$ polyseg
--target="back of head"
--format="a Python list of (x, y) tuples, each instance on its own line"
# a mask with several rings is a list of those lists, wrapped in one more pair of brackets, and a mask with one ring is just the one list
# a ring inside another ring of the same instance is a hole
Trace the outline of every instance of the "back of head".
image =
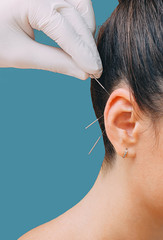
[[(163, 0), (121, 0), (109, 19), (104, 23), (99, 32), (97, 42), (98, 49), (103, 63), (103, 74), (99, 80), (109, 93), (110, 94), (117, 88), (118, 84), (123, 83), (127, 84), (130, 89), (133, 96), (140, 109), (147, 114), (152, 119), (153, 123), (157, 119), (163, 117), (163, 47), (162, 49), (163, 43)], [(91, 95), (94, 109), (97, 118), (101, 117), (104, 112), (105, 106), (109, 96), (102, 89), (96, 81), (92, 78), (91, 83)], [(114, 147), (107, 137), (107, 136), (104, 132), (103, 137), (105, 148), (105, 163), (111, 166), (115, 159), (116, 153)], [(100, 118), (99, 122), (102, 132), (105, 130), (104, 122), (104, 118)]]

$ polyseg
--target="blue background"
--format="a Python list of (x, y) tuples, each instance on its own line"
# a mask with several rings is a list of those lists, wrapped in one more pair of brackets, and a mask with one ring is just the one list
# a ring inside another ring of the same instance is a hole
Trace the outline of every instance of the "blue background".
[[(86, 130), (83, 128), (96, 119), (92, 105), (90, 93), (90, 79), (84, 81), (68, 76), (46, 71), (38, 70), (9, 69), (0, 69), (0, 186), (0, 239), (6, 240), (13, 239), (17, 239), (26, 232), (42, 224), (55, 218), (69, 209), (79, 202), (89, 191), (93, 185), (99, 172), (104, 156), (104, 151), (103, 142), (101, 139), (90, 156), (88, 153), (101, 133), (98, 123), (96, 123), (91, 127)], [(102, 23), (107, 19), (118, 4), (117, 0), (110, 1), (94, 1), (93, 4), (96, 18), (97, 30)], [(35, 31), (35, 37), (38, 42), (55, 46), (54, 42), (39, 31)]]

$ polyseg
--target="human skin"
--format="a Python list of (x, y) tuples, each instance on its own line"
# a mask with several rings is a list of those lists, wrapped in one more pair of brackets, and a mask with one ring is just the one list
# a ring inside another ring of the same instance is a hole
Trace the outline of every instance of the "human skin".
[[(107, 135), (116, 150), (116, 160), (112, 169), (108, 168), (101, 169), (97, 178), (93, 186), (86, 196), (76, 205), (63, 214), (53, 220), (34, 229), (22, 236), (19, 240), (70, 240), (163, 240), (163, 144), (163, 119), (158, 120), (157, 125), (158, 131), (158, 135), (156, 136), (149, 117), (141, 112), (130, 92), (126, 85), (122, 85), (112, 92), (106, 104), (104, 113), (105, 129)], [(129, 149), (126, 158), (122, 158), (126, 147)]]

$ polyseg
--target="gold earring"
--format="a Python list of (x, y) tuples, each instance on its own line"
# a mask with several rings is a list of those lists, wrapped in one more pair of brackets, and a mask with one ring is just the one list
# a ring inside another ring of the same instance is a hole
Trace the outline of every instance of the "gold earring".
[(125, 158), (128, 152), (128, 148), (127, 147), (124, 153), (123, 158)]

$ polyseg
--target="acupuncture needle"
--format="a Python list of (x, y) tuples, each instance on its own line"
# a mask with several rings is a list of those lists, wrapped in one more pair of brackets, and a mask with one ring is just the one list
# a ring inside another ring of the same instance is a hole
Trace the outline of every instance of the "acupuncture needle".
[[(104, 86), (100, 83), (96, 77), (93, 78), (96, 80), (96, 81), (107, 93), (109, 95), (108, 91), (106, 90)], [(105, 115), (103, 115), (97, 119), (90, 124), (86, 127), (84, 128), (87, 129), (88, 128), (96, 122), (101, 118)]]
[(96, 81), (107, 93), (109, 95), (108, 91), (106, 90), (104, 86), (100, 83), (96, 77), (93, 78), (96, 80)]
[(97, 140), (93, 146), (88, 154), (89, 156), (90, 154), (93, 150), (99, 141), (103, 134), (105, 130), (102, 132), (102, 134)]
[(97, 119), (90, 124), (86, 127), (84, 128), (87, 129), (88, 128), (96, 122), (101, 118), (105, 115), (103, 115)]
[[(105, 130), (104, 128), (104, 131), (103, 130), (101, 137), (100, 135), (98, 139), (97, 139), (95, 143), (91, 149), (88, 154), (90, 155), (93, 150), (101, 138), (103, 134)], [(84, 128), (86, 129), (92, 125), (96, 122), (105, 115), (103, 113), (103, 115), (94, 121), (86, 127)], [(107, 93), (109, 95), (108, 91), (104, 88), (104, 86), (100, 83), (96, 77), (93, 78), (96, 80), (96, 81)]]

